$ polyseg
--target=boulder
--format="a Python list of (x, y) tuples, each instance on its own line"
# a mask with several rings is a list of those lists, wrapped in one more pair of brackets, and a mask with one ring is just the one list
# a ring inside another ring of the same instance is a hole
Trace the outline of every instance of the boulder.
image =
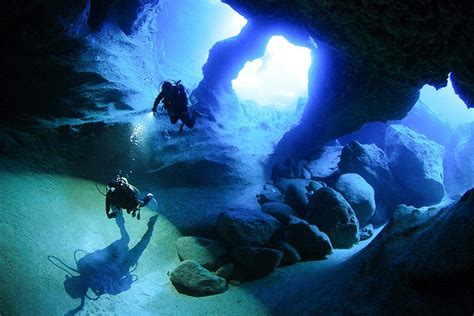
[(340, 160), (341, 153), (343, 146), (326, 146), (321, 149), (315, 156), (306, 166), (309, 171), (311, 175), (312, 179), (325, 179), (330, 177), (338, 173), (339, 169), (338, 164)]
[(176, 268), (170, 273), (170, 279), (179, 292), (192, 295), (205, 295), (222, 293), (227, 290), (226, 281), (225, 279), (215, 275), (204, 268), (196, 261), (189, 260), (185, 260)]
[(178, 255), (181, 260), (192, 260), (198, 262), (202, 266), (207, 269), (212, 271), (217, 268), (217, 263), (219, 259), (226, 255), (227, 251), (225, 247), (218, 241), (210, 239), (197, 237), (190, 237), (182, 237), (177, 239), (176, 246)]
[(307, 191), (306, 187), (310, 181), (302, 179), (292, 179), (280, 178), (276, 185), (284, 194), (284, 202), (289, 205), (300, 215), (304, 215), (304, 211), (306, 206), (308, 202)]
[(234, 264), (230, 262), (226, 262), (228, 263), (225, 263), (216, 270), (215, 275), (216, 275), (223, 278), (227, 280), (229, 280), (231, 279), (233, 274), (234, 274)]
[(311, 180), (301, 179), (281, 178), (279, 178), (275, 183), (275, 185), (282, 193), (284, 195), (290, 185), (301, 186), (307, 186), (310, 181)]
[(238, 247), (232, 249), (230, 253), (231, 257), (239, 264), (243, 266), (251, 275), (255, 277), (259, 277), (264, 276), (274, 271), (275, 269), (280, 263), (283, 256), (283, 252), (273, 249), (268, 248), (252, 247)]
[(233, 269), (231, 277), (229, 283), (234, 284), (232, 285), (240, 284), (240, 282), (244, 282), (249, 281), (253, 278), (247, 270), (246, 268), (236, 262), (233, 262)]
[(277, 219), (265, 213), (259, 211), (240, 209), (242, 210), (234, 210), (226, 211), (220, 214), (217, 220), (217, 232), (220, 237), (230, 245), (234, 247), (245, 246), (262, 246), (268, 243), (276, 233), (280, 232), (281, 225)]
[(287, 204), (275, 202), (270, 202), (263, 205), (262, 206), (262, 212), (263, 212), (272, 216), (278, 220), (283, 224), (286, 225), (289, 223), (290, 219), (290, 215), (293, 216), (297, 216), (297, 213), (289, 206)]
[(463, 194), (467, 190), (474, 187), (474, 123), (459, 126), (452, 135), (449, 143), (447, 146), (443, 163), (445, 175), (444, 181), (446, 192), (451, 198), (457, 198)]
[(313, 194), (313, 193), (321, 188), (326, 187), (326, 185), (325, 183), (320, 181), (316, 181), (312, 180), (313, 181), (310, 181), (306, 187), (308, 194)]
[(310, 198), (305, 219), (311, 224), (315, 225), (322, 231), (328, 235), (334, 248), (350, 248), (353, 244), (358, 242), (359, 238), (359, 224), (356, 216), (351, 206), (340, 193), (329, 187), (325, 187), (315, 192)]
[(328, 236), (319, 230), (316, 226), (312, 225), (305, 221), (292, 216), (287, 228), (287, 237), (288, 243), (296, 249), (303, 259), (310, 260), (317, 260), (326, 258), (326, 256), (332, 253), (332, 245)]
[(286, 242), (282, 242), (275, 246), (274, 248), (282, 252), (283, 256), (281, 262), (280, 261), (280, 266), (285, 266), (292, 265), (300, 261), (301, 261), (301, 257), (298, 252), (293, 246)]
[(283, 202), (283, 196), (280, 191), (280, 190), (275, 187), (274, 186), (269, 184), (265, 184), (263, 189), (260, 193), (256, 195), (258, 203), (262, 205), (269, 202)]
[(386, 152), (388, 157), (390, 169), (398, 182), (403, 188), (403, 203), (413, 205), (417, 207), (427, 205), (431, 205), (440, 202), (444, 195), (443, 173), (443, 163), (444, 147), (428, 139), (424, 136), (415, 132), (408, 128), (400, 125), (391, 125), (387, 130), (385, 138), (386, 142)]
[(309, 171), (306, 167), (306, 166), (308, 163), (308, 161), (304, 160), (300, 160), (296, 162), (297, 163), (293, 166), (293, 170), (294, 178), (299, 178), (311, 180), (311, 175)]
[(385, 220), (389, 218), (393, 207), (397, 204), (396, 197), (396, 193), (398, 189), (396, 186), (396, 182), (388, 165), (388, 159), (384, 151), (374, 144), (368, 145), (353, 141), (345, 145), (341, 153), (341, 159), (339, 164), (339, 168), (342, 173), (355, 173), (360, 175), (371, 185), (375, 192), (375, 200), (377, 207), (376, 214), (380, 219)]
[(439, 144), (448, 145), (450, 136), (453, 131), (452, 128), (442, 115), (434, 110), (431, 106), (425, 103), (420, 99), (402, 120), (397, 122), (397, 123), (409, 128), (418, 133), (422, 134), (431, 140)]
[(292, 179), (290, 178), (295, 178), (294, 167), (295, 163), (294, 159), (288, 159), (283, 163), (285, 164), (275, 164), (272, 169), (271, 179), (275, 182), (276, 182), (281, 178), (287, 178)]
[(369, 224), (360, 230), (360, 241), (366, 240), (372, 237), (374, 233), (374, 229), (372, 224)]
[(375, 211), (375, 194), (374, 190), (360, 175), (353, 173), (348, 173), (340, 176), (333, 187), (342, 194), (346, 201), (350, 204), (356, 215), (359, 222), (360, 227), (365, 227)]

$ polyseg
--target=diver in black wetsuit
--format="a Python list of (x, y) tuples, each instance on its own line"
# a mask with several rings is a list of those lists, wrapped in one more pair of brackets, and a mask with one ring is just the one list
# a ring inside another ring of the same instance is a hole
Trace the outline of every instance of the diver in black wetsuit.
[(179, 132), (182, 132), (185, 124), (189, 128), (193, 128), (196, 120), (196, 116), (189, 110), (188, 105), (188, 100), (184, 86), (178, 80), (175, 85), (174, 85), (168, 81), (164, 81), (162, 85), (162, 89), (155, 100), (152, 110), (152, 112), (156, 112), (158, 106), (160, 102), (163, 102), (163, 107), (168, 113), (170, 120), (172, 124), (176, 124), (180, 120), (182, 121)]
[(140, 219), (140, 208), (146, 205), (153, 199), (153, 195), (150, 193), (147, 194), (144, 199), (140, 198), (139, 191), (133, 185), (129, 184), (126, 178), (118, 175), (116, 179), (107, 185), (106, 204), (106, 214), (109, 219), (116, 217), (117, 214), (113, 211), (111, 212), (111, 205), (121, 209), (126, 209), (129, 214), (131, 213), (133, 217), (137, 216), (137, 219)]

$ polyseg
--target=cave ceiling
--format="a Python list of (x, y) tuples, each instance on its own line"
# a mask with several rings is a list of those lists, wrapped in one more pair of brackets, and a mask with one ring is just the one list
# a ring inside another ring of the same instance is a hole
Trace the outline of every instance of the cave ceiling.
[(469, 1), (431, 1), (427, 0), (409, 1), (393, 1), (389, 0), (369, 1), (329, 1), (325, 0), (309, 1), (300, 0), (296, 1), (266, 0), (259, 1), (243, 0), (223, 0), (241, 14), (250, 19), (273, 21), (278, 20), (285, 20), (297, 27), (305, 29), (315, 40), (326, 44), (351, 63), (367, 66), (384, 75), (389, 80), (416, 86), (430, 84), (438, 88), (446, 85), (447, 76), (451, 71), (458, 82), (459, 93), (467, 104), (474, 105), (472, 98), (473, 85), (467, 82), (474, 82), (473, 69), (474, 27), (472, 21), (474, 10), (474, 3)]
[(374, 1), (292, 1), (270, 0), (257, 1), (243, 0), (223, 0), (250, 21), (257, 21), (261, 25), (277, 23), (307, 34), (319, 45), (309, 75), (309, 99), (301, 123), (286, 134), (277, 146), (272, 161), (278, 163), (290, 156), (306, 157), (327, 141), (356, 130), (368, 122), (401, 119), (409, 112), (419, 97), (419, 91), (426, 83), (438, 88), (446, 86), (449, 74), (455, 90), (470, 108), (474, 105), (474, 60), (473, 49), (474, 29), (471, 19), (474, 12), (474, 3), (457, 1), (392, 1), (388, 0)]

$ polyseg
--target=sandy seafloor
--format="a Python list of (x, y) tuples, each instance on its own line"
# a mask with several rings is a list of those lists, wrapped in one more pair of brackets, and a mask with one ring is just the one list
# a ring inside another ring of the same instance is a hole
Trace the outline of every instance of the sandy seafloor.
[[(328, 294), (335, 291), (334, 287), (346, 272), (340, 274), (339, 267), (367, 244), (367, 240), (349, 250), (336, 250), (327, 260), (301, 263), (280, 269), (263, 279), (230, 287), (226, 293), (205, 297), (193, 297), (178, 293), (169, 280), (168, 273), (178, 265), (179, 261), (175, 248), (175, 240), (180, 236), (197, 230), (199, 225), (211, 227), (216, 216), (227, 206), (222, 201), (232, 201), (236, 204), (253, 206), (256, 202), (252, 191), (257, 188), (227, 190), (212, 187), (205, 189), (182, 188), (154, 191), (159, 203), (157, 210), (160, 214), (149, 243), (139, 258), (137, 268), (131, 273), (137, 277), (130, 289), (115, 295), (104, 294), (97, 300), (86, 299), (85, 305), (78, 315), (252, 315), (304, 313), (309, 309), (314, 311), (321, 302), (325, 305), (332, 299)], [(117, 223), (107, 218), (104, 211), (104, 197), (98, 193), (94, 182), (77, 178), (10, 169), (0, 171), (0, 186), (2, 194), (1, 212), (0, 265), (2, 269), (0, 281), (0, 315), (62, 315), (80, 305), (80, 299), (72, 299), (65, 290), (64, 283), (67, 273), (51, 263), (47, 256), (54, 256), (75, 269), (74, 252), (79, 249), (90, 253), (107, 247), (121, 236)], [(147, 222), (154, 213), (149, 207), (142, 209), (142, 217), (140, 222), (125, 213), (125, 226), (130, 238), (129, 248), (133, 247), (142, 237), (147, 229)]]

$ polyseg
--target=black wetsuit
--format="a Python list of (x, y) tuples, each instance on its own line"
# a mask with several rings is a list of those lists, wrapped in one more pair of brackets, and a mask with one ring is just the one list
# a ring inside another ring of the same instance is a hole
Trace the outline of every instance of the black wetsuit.
[(126, 209), (128, 213), (132, 212), (133, 215), (142, 207), (146, 205), (149, 201), (149, 200), (146, 201), (140, 198), (137, 190), (131, 185), (125, 182), (115, 180), (111, 182), (107, 185), (106, 204), (106, 213), (109, 218), (115, 217), (115, 213), (110, 211), (112, 205), (122, 209)]
[(171, 87), (169, 91), (162, 90), (159, 94), (155, 100), (152, 110), (154, 112), (156, 112), (158, 104), (163, 100), (163, 107), (168, 113), (171, 123), (174, 124), (180, 120), (189, 128), (193, 128), (195, 124), (196, 119), (189, 110), (187, 105), (188, 101), (183, 85), (176, 85)]

